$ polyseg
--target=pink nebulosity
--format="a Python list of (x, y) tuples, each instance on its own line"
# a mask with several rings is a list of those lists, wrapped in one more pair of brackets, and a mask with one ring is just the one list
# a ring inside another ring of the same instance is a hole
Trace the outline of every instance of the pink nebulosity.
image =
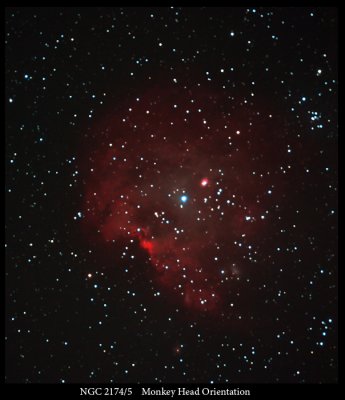
[[(84, 211), (86, 220), (93, 229), (99, 231), (105, 241), (112, 241), (121, 238), (134, 238), (138, 240), (141, 248), (146, 251), (156, 275), (156, 283), (174, 294), (177, 300), (182, 299), (187, 308), (197, 311), (214, 311), (228, 301), (228, 292), (238, 279), (243, 266), (257, 262), (253, 243), (257, 234), (262, 234), (267, 219), (261, 217), (272, 200), (267, 191), (272, 181), (264, 174), (259, 180), (258, 175), (272, 160), (271, 146), (261, 138), (266, 128), (259, 116), (254, 117), (249, 105), (235, 111), (233, 104), (225, 94), (202, 89), (197, 85), (189, 90), (175, 85), (152, 88), (139, 97), (133, 97), (124, 108), (97, 125), (94, 134), (93, 149), (88, 156)], [(254, 135), (251, 126), (256, 117), (258, 126)], [(253, 147), (258, 155), (257, 160), (253, 158)]]

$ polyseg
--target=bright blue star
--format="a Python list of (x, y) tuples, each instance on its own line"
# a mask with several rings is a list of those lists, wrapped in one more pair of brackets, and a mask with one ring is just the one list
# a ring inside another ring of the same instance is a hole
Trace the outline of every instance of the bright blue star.
[(185, 203), (188, 199), (189, 198), (185, 195), (182, 195), (181, 198), (180, 198), (183, 203)]

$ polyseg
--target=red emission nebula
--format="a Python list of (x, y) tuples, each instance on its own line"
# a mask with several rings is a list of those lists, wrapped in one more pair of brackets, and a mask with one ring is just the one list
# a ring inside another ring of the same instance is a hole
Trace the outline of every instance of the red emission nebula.
[(269, 227), (270, 215), (268, 211), (274, 204), (272, 198), (279, 196), (283, 183), (268, 173), (281, 157), (274, 140), (280, 124), (264, 107), (263, 101), (259, 111), (249, 99), (233, 98), (230, 93), (188, 85), (188, 89), (173, 81), (170, 85), (158, 85), (126, 100), (126, 104), (96, 123), (92, 135), (92, 145), (87, 153), (87, 170), (84, 201), (84, 222), (106, 242), (122, 240), (135, 241), (147, 254), (156, 287), (190, 311), (216, 314), (231, 304), (239, 281), (245, 278), (246, 272), (262, 265), (261, 241)]

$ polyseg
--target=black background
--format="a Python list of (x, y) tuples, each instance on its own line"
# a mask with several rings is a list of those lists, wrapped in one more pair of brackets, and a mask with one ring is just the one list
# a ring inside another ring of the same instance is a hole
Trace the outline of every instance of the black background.
[[(333, 8), (254, 8), (200, 8), (160, 7), (90, 8), (21, 7), (6, 9), (6, 343), (5, 381), (9, 383), (107, 383), (145, 382), (262, 383), (333, 383), (337, 381), (337, 100), (337, 10)], [(126, 276), (122, 268), (109, 270), (109, 259), (121, 249), (109, 245), (102, 248), (87, 241), (80, 229), (80, 221), (74, 219), (83, 198), (85, 177), (73, 174), (81, 164), (79, 154), (87, 147), (98, 119), (119, 107), (125, 101), (151, 85), (157, 75), (178, 76), (186, 82), (210, 71), (216, 86), (237, 84), (236, 93), (244, 91), (242, 82), (257, 81), (256, 92), (279, 99), (276, 106), (290, 130), (300, 129), (303, 152), (295, 162), (311, 166), (311, 177), (300, 178), (305, 190), (301, 192), (299, 204), (307, 210), (302, 225), (310, 228), (296, 232), (295, 240), (302, 240), (306, 232), (315, 239), (306, 251), (300, 271), (286, 281), (283, 276), (278, 283), (291, 294), (274, 312), (283, 319), (282, 327), (261, 327), (260, 333), (244, 334), (228, 327), (216, 330), (185, 312), (171, 323), (166, 318), (174, 307), (163, 293), (160, 303), (151, 298), (146, 280), (147, 261), (139, 249), (137, 261)], [(132, 311), (137, 309), (139, 300), (128, 297), (125, 292), (133, 286), (148, 305), (149, 313), (143, 321)], [(317, 110), (322, 116), (322, 129), (311, 122), (307, 110)], [(224, 78), (216, 73), (225, 65), (234, 65), (237, 72)], [(242, 360), (254, 344), (257, 349), (252, 367)], [(86, 273), (98, 271), (98, 289), (86, 277)], [(290, 337), (283, 342), (275, 335), (285, 328)], [(304, 109), (297, 104), (303, 95), (307, 97), (308, 107)], [(174, 351), (182, 342), (185, 346), (180, 356)], [(301, 293), (312, 297), (312, 301), (300, 300)], [(327, 335), (323, 339), (324, 323), (329, 320)], [(232, 354), (223, 343), (237, 348)], [(197, 330), (206, 340), (198, 341)], [(268, 369), (262, 367), (273, 357)], [(286, 306), (290, 301), (293, 305), (293, 311)], [(315, 155), (322, 148), (324, 156)], [(311, 134), (314, 147), (309, 147)], [(310, 278), (317, 283), (309, 286)], [(110, 305), (105, 312), (103, 303)]]

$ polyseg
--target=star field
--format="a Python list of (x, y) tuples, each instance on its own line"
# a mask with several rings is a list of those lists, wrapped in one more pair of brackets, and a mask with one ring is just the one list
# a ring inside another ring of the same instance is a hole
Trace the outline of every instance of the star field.
[(6, 9), (6, 381), (26, 383), (116, 383), (131, 382), (274, 383), (293, 382), (320, 383), (337, 382), (337, 137), (337, 14), (334, 8), (159, 7), (19, 8)]

